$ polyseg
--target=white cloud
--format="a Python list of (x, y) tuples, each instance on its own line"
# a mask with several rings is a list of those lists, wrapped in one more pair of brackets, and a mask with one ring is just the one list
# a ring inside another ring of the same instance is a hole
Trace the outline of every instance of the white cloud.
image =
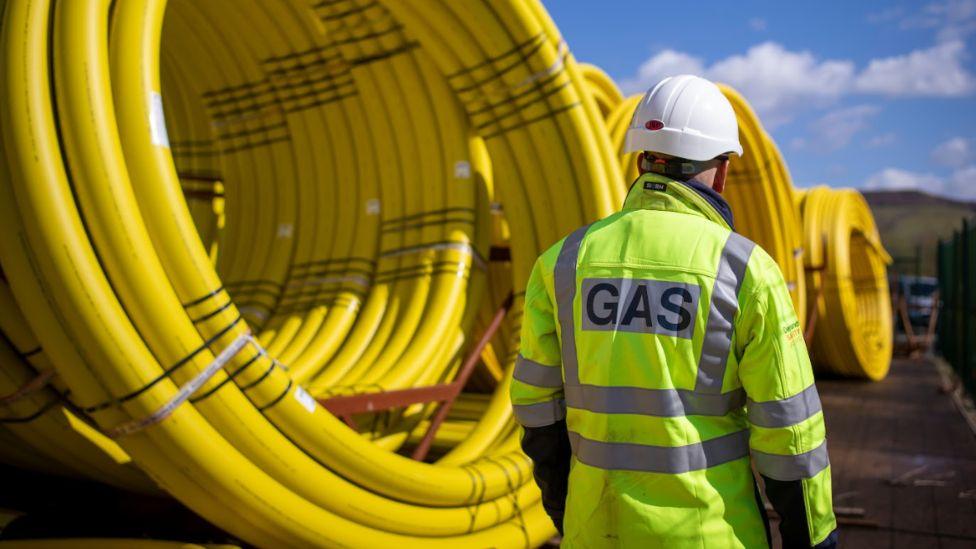
[(929, 192), (938, 192), (942, 190), (943, 179), (933, 174), (912, 172), (896, 168), (886, 168), (869, 176), (864, 185), (864, 189), (875, 190), (925, 190)]
[(972, 199), (976, 198), (976, 185), (973, 184), (976, 179), (976, 165), (970, 165), (957, 170), (951, 175), (947, 185), (947, 192), (954, 196), (967, 199)]
[(880, 148), (885, 147), (894, 143), (897, 141), (897, 134), (893, 132), (887, 132), (885, 133), (876, 135), (870, 138), (865, 144), (865, 148)]
[[(976, 0), (945, 0), (927, 4), (915, 12), (906, 14), (903, 10), (891, 19), (900, 19), (899, 28), (904, 29), (930, 29), (936, 31), (936, 39), (940, 41), (949, 41), (962, 39), (976, 32)], [(885, 22), (879, 20), (871, 22)]]
[(931, 153), (931, 158), (936, 162), (942, 165), (950, 167), (958, 168), (968, 164), (976, 158), (976, 150), (973, 145), (972, 141), (961, 137), (955, 137), (938, 145)]
[(682, 74), (704, 75), (705, 71), (704, 65), (700, 59), (685, 53), (668, 49), (660, 52), (650, 58), (640, 65), (637, 74), (634, 78), (622, 80), (620, 84), (622, 91), (626, 94), (640, 93), (645, 91), (657, 82), (666, 77)]
[(815, 149), (824, 152), (834, 151), (847, 146), (855, 135), (868, 127), (870, 120), (882, 109), (874, 105), (859, 105), (831, 111), (809, 125), (812, 136), (812, 144)]
[(943, 187), (943, 193), (951, 197), (964, 199), (969, 201), (976, 199), (976, 186), (974, 186), (974, 180), (976, 180), (976, 165), (969, 165), (954, 171), (948, 178)]
[(826, 103), (843, 93), (849, 85), (855, 67), (851, 61), (819, 60), (809, 51), (793, 52), (774, 42), (766, 42), (752, 47), (744, 54), (731, 56), (706, 67), (700, 58), (670, 49), (659, 52), (641, 65), (636, 76), (622, 81), (621, 88), (627, 93), (643, 92), (664, 77), (685, 73), (696, 74), (731, 85), (746, 96), (768, 127), (790, 120), (792, 108), (809, 102)]
[(960, 40), (942, 43), (925, 50), (916, 50), (904, 55), (872, 60), (866, 68), (855, 80), (854, 87), (857, 91), (892, 96), (939, 96), (946, 97), (966, 95), (976, 90), (976, 78), (961, 64), (966, 52), (965, 44)]
[(707, 74), (711, 79), (728, 83), (744, 94), (769, 127), (790, 120), (794, 108), (802, 104), (827, 102), (841, 95), (846, 89), (854, 70), (853, 62), (830, 60), (820, 61), (809, 51), (793, 52), (774, 42), (767, 42), (751, 47), (744, 55), (735, 55), (715, 63), (708, 69)]
[(965, 38), (976, 32), (976, 0), (952, 0), (942, 4), (943, 8), (942, 13), (945, 17), (945, 23), (940, 30), (937, 36), (939, 40), (956, 40)]
[(930, 173), (913, 172), (896, 168), (887, 168), (873, 174), (864, 183), (863, 188), (870, 190), (917, 190), (958, 199), (971, 200), (976, 199), (976, 187), (972, 184), (976, 176), (976, 165), (970, 165), (954, 171), (946, 178)]
[(753, 30), (759, 32), (765, 31), (767, 28), (767, 22), (764, 18), (758, 17), (752, 17), (748, 22), (749, 27)]
[(821, 59), (808, 51), (791, 51), (777, 43), (768, 41), (750, 47), (746, 52), (730, 56), (708, 65), (699, 57), (671, 49), (660, 51), (642, 63), (634, 77), (622, 80), (621, 87), (627, 94), (643, 92), (664, 77), (687, 73), (701, 75), (715, 81), (728, 83), (744, 94), (768, 128), (790, 121), (798, 110), (830, 105), (840, 97), (854, 93), (893, 97), (897, 96), (956, 97), (976, 93), (976, 77), (963, 64), (966, 54), (965, 44), (957, 40), (942, 43), (926, 49), (915, 50), (903, 55), (871, 60), (862, 71), (858, 72), (853, 61), (844, 59)]

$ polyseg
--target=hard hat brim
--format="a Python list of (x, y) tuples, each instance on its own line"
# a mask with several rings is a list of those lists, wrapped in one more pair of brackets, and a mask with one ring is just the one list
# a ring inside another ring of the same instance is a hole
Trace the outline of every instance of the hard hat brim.
[(635, 152), (648, 151), (661, 153), (690, 160), (702, 161), (709, 160), (725, 154), (735, 154), (741, 157), (744, 152), (739, 141), (720, 140), (701, 135), (669, 128), (652, 131), (641, 128), (632, 128), (627, 131), (625, 142), (625, 152)]

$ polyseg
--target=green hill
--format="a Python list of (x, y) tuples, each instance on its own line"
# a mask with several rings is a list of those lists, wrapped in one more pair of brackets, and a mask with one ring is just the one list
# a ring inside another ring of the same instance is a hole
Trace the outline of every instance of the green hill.
[[(914, 191), (862, 191), (873, 212), (886, 248), (896, 261), (892, 268), (906, 274), (915, 274), (917, 268), (922, 275), (936, 275), (936, 245), (939, 239), (950, 238), (955, 230), (961, 227), (963, 218), (976, 216), (976, 203), (957, 201)], [(920, 252), (920, 261), (915, 261)]]

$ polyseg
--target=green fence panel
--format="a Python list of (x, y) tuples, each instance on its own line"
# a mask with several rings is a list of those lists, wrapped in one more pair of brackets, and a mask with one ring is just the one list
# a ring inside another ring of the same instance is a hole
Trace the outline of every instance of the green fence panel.
[(976, 396), (976, 286), (973, 281), (976, 276), (976, 223), (964, 219), (962, 229), (955, 232), (952, 238), (938, 243), (938, 270), (941, 306), (939, 328), (939, 348), (943, 356), (956, 372), (969, 394)]

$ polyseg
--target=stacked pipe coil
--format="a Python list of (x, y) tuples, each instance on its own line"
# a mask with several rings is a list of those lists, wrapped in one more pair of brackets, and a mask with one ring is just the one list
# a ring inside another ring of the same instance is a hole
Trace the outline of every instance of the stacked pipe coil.
[[(634, 162), (615, 153), (636, 99), (624, 99), (605, 73), (578, 65), (538, 2), (221, 0), (212, 2), (7, 0), (2, 23), (0, 257), (3, 271), (0, 361), (0, 457), (9, 462), (87, 476), (139, 491), (164, 490), (210, 521), (252, 544), (263, 546), (536, 546), (555, 532), (543, 512), (511, 415), (506, 388), (518, 342), (522, 289), (536, 254), (576, 226), (611, 213), (622, 201)], [(743, 232), (765, 246), (783, 269), (801, 312), (806, 298), (797, 262), (800, 233), (785, 165), (744, 100), (726, 88), (739, 116), (747, 153), (729, 195)], [(452, 380), (475, 338), (514, 289), (512, 305), (470, 385), (481, 392), (462, 395), (435, 441), (436, 457), (421, 463), (403, 456), (430, 422), (431, 404), (359, 418), (357, 433), (316, 403), (314, 397), (424, 386)]]
[(851, 189), (833, 189), (826, 187), (816, 187), (796, 194), (802, 210), (810, 307), (817, 307), (820, 320), (814, 333), (811, 351), (814, 362), (821, 370), (847, 376), (881, 380), (887, 375), (891, 361), (893, 332), (891, 303), (886, 267), (892, 260), (884, 249), (869, 206), (861, 194)]
[[(491, 202), (503, 204), (512, 242), (509, 287), (522, 287), (537, 252), (573, 227), (611, 212), (622, 193), (609, 141), (593, 122), (599, 116), (573, 61), (541, 6), (526, 3), (326, 2), (310, 7), (303, 2), (124, 2), (53, 3), (11, 1), (4, 11), (3, 143), (10, 174), (4, 187), (3, 268), (22, 312), (71, 393), (69, 400), (107, 432), (129, 432), (168, 403), (229, 347), (244, 342), (223, 369), (160, 423), (118, 438), (122, 447), (155, 481), (202, 516), (258, 545), (536, 545), (551, 534), (513, 427), (503, 378), (491, 400), (476, 403), (477, 421), (468, 437), (435, 463), (418, 463), (390, 451), (404, 445), (427, 407), (416, 406), (360, 436), (308, 398), (299, 382), (315, 392), (426, 385), (451, 377), (479, 316), (499, 303), (487, 303), (485, 259), (491, 236)], [(184, 201), (180, 175), (199, 194), (202, 181), (220, 201), (223, 221), (212, 224), (202, 245)], [(499, 357), (511, 363), (519, 309), (517, 298)], [(162, 125), (161, 95), (167, 97), (167, 125)], [(251, 325), (260, 346), (243, 338)]]

